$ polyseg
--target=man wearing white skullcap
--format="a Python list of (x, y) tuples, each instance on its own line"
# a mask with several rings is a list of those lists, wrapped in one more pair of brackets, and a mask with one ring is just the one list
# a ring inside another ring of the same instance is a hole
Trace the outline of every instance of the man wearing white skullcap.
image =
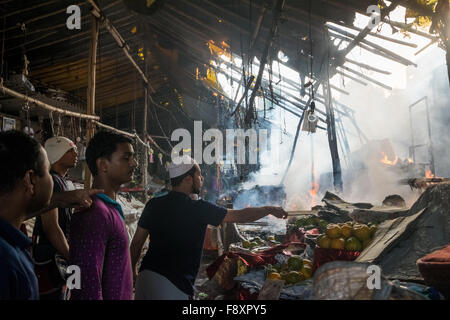
[[(280, 207), (273, 207), (269, 206), (234, 210), (221, 207), (203, 200), (193, 200), (189, 195), (194, 194), (199, 194), (203, 184), (203, 179), (199, 165), (193, 158), (186, 156), (174, 158), (169, 169), (172, 187), (172, 191), (167, 195), (152, 199), (147, 203), (138, 223), (138, 227), (131, 243), (131, 255), (133, 274), (136, 278), (136, 285), (135, 300), (187, 300), (194, 295), (193, 286), (199, 269), (206, 229), (208, 225), (218, 226), (223, 223), (238, 223), (253, 222), (271, 214), (278, 218), (287, 218), (287, 213)], [(136, 266), (141, 254), (142, 247), (149, 235), (151, 240), (145, 256), (142, 261), (138, 276)]]
[[(67, 239), (71, 219), (73, 211), (71, 208), (55, 208), (41, 215), (37, 216), (33, 233), (35, 240), (33, 253), (35, 261), (42, 263), (46, 261), (50, 261), (44, 267), (37, 270), (38, 276), (41, 300), (60, 300), (64, 298), (63, 289), (64, 283), (55, 264), (55, 253), (66, 259), (69, 257), (69, 247)], [(54, 181), (53, 193), (58, 193), (73, 190), (73, 186), (66, 178), (68, 170), (76, 166), (78, 158), (77, 147), (71, 140), (64, 137), (52, 137), (46, 141), (45, 148), (51, 167), (50, 173)], [(50, 278), (39, 274), (39, 272), (50, 274)]]

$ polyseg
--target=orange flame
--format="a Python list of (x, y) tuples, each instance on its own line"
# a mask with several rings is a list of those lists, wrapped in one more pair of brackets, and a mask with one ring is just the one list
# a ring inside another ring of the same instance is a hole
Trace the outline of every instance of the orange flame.
[(311, 188), (309, 191), (309, 193), (311, 197), (311, 207), (315, 206), (316, 204), (316, 200), (317, 194), (319, 190), (319, 185), (316, 180), (316, 173), (314, 169), (313, 172), (313, 181), (311, 184)]
[(383, 152), (381, 152), (383, 156), (383, 157), (380, 161), (385, 164), (387, 165), (394, 166), (396, 165), (398, 161), (398, 159), (397, 155), (393, 161), (388, 159), (388, 156)]
[(408, 158), (408, 162), (409, 164), (413, 164), (414, 162), (412, 158)]
[(435, 176), (436, 175), (432, 174), (431, 170), (427, 170), (426, 173), (426, 178), (434, 178)]

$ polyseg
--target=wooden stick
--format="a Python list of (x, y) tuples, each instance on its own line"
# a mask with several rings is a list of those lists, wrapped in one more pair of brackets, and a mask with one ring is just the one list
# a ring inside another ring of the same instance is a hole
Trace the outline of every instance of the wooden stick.
[(349, 63), (356, 65), (365, 69), (373, 71), (387, 75), (391, 75), (392, 73), (388, 71), (382, 70), (366, 64), (362, 63), (346, 58), (344, 60)]
[(337, 70), (336, 69), (336, 73), (348, 78), (352, 80), (365, 86), (369, 85), (365, 82), (360, 80), (355, 77), (351, 76), (341, 71)]
[[(375, 37), (388, 41), (398, 44), (414, 48), (418, 48), (417, 44), (407, 42), (387, 37), (377, 33), (371, 32), (370, 31), (369, 35)], [(337, 24), (344, 27), (357, 31), (361, 31), (364, 30), (355, 26), (346, 25), (345, 23), (341, 22), (334, 22), (334, 21), (331, 23)], [(340, 33), (345, 32), (345, 30), (339, 29), (338, 29)], [(332, 27), (327, 24), (327, 27)]]
[(339, 67), (364, 79), (380, 86), (386, 89), (391, 90), (392, 90), (392, 87), (388, 86), (365, 75), (361, 73), (351, 69), (345, 66), (341, 66)]
[[(383, 53), (388, 56), (392, 57), (394, 61), (395, 61), (402, 64), (407, 66), (412, 65), (417, 67), (417, 64), (387, 49), (372, 42), (365, 39), (362, 39), (356, 43), (355, 46), (357, 45), (364, 48), (364, 44), (365, 44)], [(349, 43), (353, 43), (357, 38), (357, 37), (351, 34), (341, 30), (341, 32), (334, 30), (338, 28), (330, 28), (330, 30), (338, 32), (338, 34), (334, 33), (330, 33), (330, 35), (339, 38), (349, 41), (353, 40), (353, 41)], [(345, 61), (345, 56), (344, 59)]]

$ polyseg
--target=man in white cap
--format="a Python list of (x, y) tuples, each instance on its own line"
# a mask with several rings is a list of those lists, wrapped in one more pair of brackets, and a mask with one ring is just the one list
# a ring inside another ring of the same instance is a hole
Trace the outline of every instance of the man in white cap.
[[(71, 208), (55, 208), (37, 217), (33, 233), (34, 241), (34, 248), (33, 252), (34, 258), (40, 267), (36, 269), (38, 275), (40, 294), (40, 300), (58, 300), (63, 299), (63, 293), (64, 282), (61, 277), (55, 261), (55, 254), (58, 254), (66, 259), (69, 257), (69, 245), (67, 239), (69, 230), (69, 226), (73, 211)], [(45, 148), (51, 167), (50, 173), (54, 182), (53, 193), (58, 193), (73, 190), (73, 185), (66, 180), (67, 171), (76, 166), (78, 158), (77, 147), (71, 140), (64, 137), (52, 137), (46, 141)]]
[[(287, 218), (287, 213), (280, 207), (273, 207), (269, 206), (234, 210), (224, 208), (203, 200), (193, 200), (189, 195), (194, 194), (199, 194), (203, 183), (203, 179), (199, 165), (189, 156), (173, 159), (173, 163), (169, 168), (172, 190), (168, 195), (152, 199), (147, 203), (139, 221), (138, 226), (131, 245), (131, 255), (133, 274), (136, 278), (136, 285), (135, 300), (187, 300), (194, 295), (193, 286), (199, 269), (206, 229), (208, 225), (218, 226), (223, 223), (240, 223), (256, 221), (270, 214), (280, 218)], [(136, 265), (140, 257), (143, 245), (150, 234), (150, 244), (137, 275)]]

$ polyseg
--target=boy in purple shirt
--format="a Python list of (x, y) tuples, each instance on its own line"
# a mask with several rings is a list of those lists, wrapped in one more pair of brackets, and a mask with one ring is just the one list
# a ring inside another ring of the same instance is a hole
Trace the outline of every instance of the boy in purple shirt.
[(70, 247), (70, 264), (80, 266), (81, 278), (81, 289), (72, 289), (71, 300), (132, 300), (133, 285), (128, 240), (122, 208), (116, 201), (117, 195), (121, 185), (131, 181), (137, 165), (130, 139), (114, 133), (101, 131), (92, 138), (86, 150), (86, 160), (93, 177), (93, 185), (104, 190), (104, 194), (98, 194), (94, 199), (92, 206), (87, 210), (74, 215), (71, 222), (69, 239)]

